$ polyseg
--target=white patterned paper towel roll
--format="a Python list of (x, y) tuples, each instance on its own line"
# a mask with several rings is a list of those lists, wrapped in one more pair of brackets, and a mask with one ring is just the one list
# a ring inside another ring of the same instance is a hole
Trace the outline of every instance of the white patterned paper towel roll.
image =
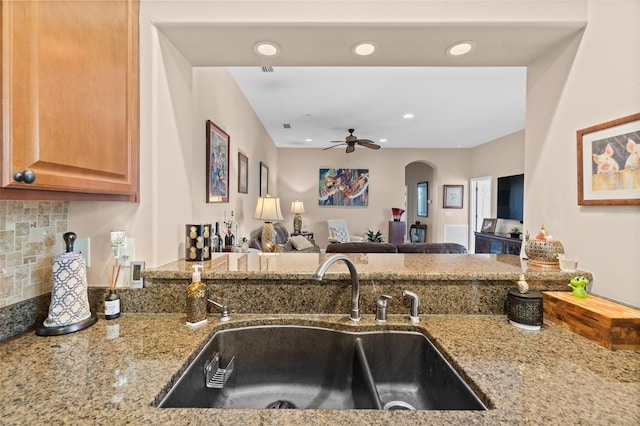
[(52, 267), (53, 277), (53, 286), (48, 318), (43, 323), (45, 327), (55, 327), (71, 325), (86, 319), (91, 316), (87, 293), (87, 288), (86, 271), (84, 257), (78, 253), (68, 252), (58, 256), (54, 259)]

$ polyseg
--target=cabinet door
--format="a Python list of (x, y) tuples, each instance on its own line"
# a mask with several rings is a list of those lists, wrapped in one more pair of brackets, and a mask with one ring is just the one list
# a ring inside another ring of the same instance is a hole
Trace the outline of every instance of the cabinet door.
[(507, 242), (509, 243), (505, 243), (505, 254), (509, 254), (520, 255), (521, 245), (521, 243), (515, 242)]
[(490, 253), (491, 247), (491, 243), (489, 239), (476, 235), (475, 248), (475, 252), (478, 253)]
[[(138, 1), (30, 1), (2, 2), (3, 153), (1, 186), (9, 193), (12, 189), (78, 192), (97, 194), (125, 194), (136, 200), (138, 191), (139, 103), (138, 54)], [(27, 170), (35, 172), (35, 181), (30, 184), (14, 181), (14, 173)]]
[(502, 241), (493, 239), (491, 240), (490, 241), (490, 248), (489, 253), (494, 254), (503, 254), (504, 248), (504, 244)]

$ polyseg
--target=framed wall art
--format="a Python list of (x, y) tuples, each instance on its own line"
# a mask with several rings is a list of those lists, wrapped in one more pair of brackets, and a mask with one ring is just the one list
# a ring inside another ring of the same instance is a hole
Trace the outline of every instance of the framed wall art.
[(428, 217), (428, 182), (419, 182), (417, 185), (416, 201), (417, 205), (417, 216), (422, 217)]
[(464, 185), (444, 185), (443, 204), (443, 208), (459, 209), (463, 209), (463, 193)]
[(640, 205), (640, 113), (630, 115), (583, 129), (577, 131), (577, 153), (578, 205)]
[(318, 204), (321, 206), (349, 206), (364, 207), (368, 206), (369, 173), (369, 169), (351, 169), (329, 168), (319, 168), (319, 187)]
[(238, 193), (242, 193), (247, 194), (248, 192), (248, 157), (242, 153), (238, 151)]
[(230, 136), (211, 121), (207, 119), (206, 126), (207, 130), (206, 141), (207, 163), (206, 161), (207, 179), (206, 187), (207, 195), (207, 203), (215, 203), (228, 202), (229, 198), (228, 194), (229, 190), (229, 158)]
[(264, 163), (260, 161), (260, 197), (265, 197), (268, 193), (268, 186), (269, 170), (268, 166)]

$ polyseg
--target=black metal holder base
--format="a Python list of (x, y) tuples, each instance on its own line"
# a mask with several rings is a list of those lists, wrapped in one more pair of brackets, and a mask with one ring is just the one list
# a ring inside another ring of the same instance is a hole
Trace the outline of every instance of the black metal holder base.
[(71, 333), (82, 330), (91, 326), (97, 322), (98, 318), (96, 314), (92, 312), (90, 316), (86, 319), (66, 326), (46, 327), (43, 325), (36, 329), (36, 335), (41, 336), (51, 336), (62, 335)]

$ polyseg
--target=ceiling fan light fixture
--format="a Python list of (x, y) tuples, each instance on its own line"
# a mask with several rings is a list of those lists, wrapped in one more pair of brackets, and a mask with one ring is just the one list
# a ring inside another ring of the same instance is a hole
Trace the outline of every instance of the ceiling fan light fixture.
[(265, 57), (274, 57), (280, 54), (280, 47), (276, 43), (267, 41), (261, 41), (254, 44), (254, 51), (259, 55)]
[(355, 55), (360, 56), (368, 56), (374, 53), (376, 49), (376, 44), (370, 41), (364, 41), (356, 43), (352, 48), (352, 51)]
[(460, 41), (446, 48), (446, 54), (449, 56), (461, 56), (467, 54), (473, 50), (476, 46), (473, 41)]

